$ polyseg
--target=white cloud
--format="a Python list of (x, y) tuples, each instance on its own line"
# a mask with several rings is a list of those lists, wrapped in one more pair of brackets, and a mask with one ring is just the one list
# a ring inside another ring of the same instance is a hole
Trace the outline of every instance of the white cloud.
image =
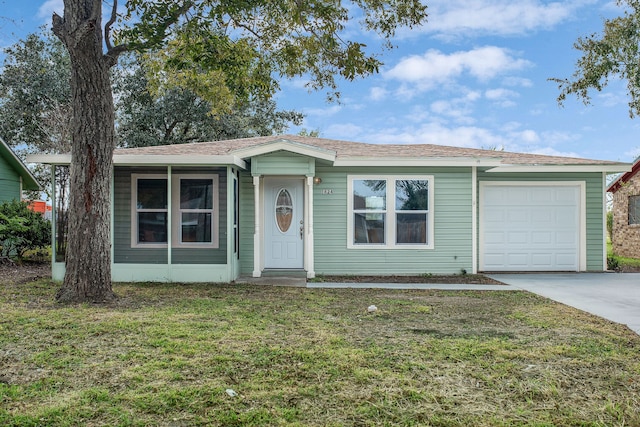
[(369, 94), (369, 98), (374, 101), (379, 101), (383, 100), (387, 97), (388, 93), (388, 92), (385, 88), (379, 87), (372, 87), (370, 90)]
[(492, 89), (485, 91), (485, 97), (489, 100), (498, 105), (504, 108), (514, 107), (517, 104), (512, 99), (520, 96), (517, 92), (507, 89), (499, 88), (497, 89)]
[(338, 113), (342, 110), (342, 106), (338, 105), (333, 105), (326, 108), (311, 108), (303, 110), (304, 114), (310, 116), (314, 116), (327, 117), (332, 116)]
[[(515, 58), (508, 49), (501, 48), (494, 46), (486, 46), (467, 51), (460, 51), (449, 54), (434, 49), (428, 50), (424, 55), (415, 55), (404, 58), (396, 65), (384, 74), (385, 78), (397, 80), (415, 85), (417, 89), (424, 91), (453, 81), (458, 78), (469, 76), (481, 81), (487, 81), (501, 75), (528, 67), (531, 63), (527, 60)], [(405, 87), (406, 93), (412, 93), (409, 89)]]
[(514, 35), (527, 34), (540, 29), (549, 29), (575, 17), (580, 8), (593, 4), (595, 0), (545, 2), (538, 0), (431, 0), (429, 4), (429, 22), (421, 28), (423, 32), (434, 33), (446, 38), (458, 38), (462, 36), (493, 35)]
[(63, 0), (46, 0), (39, 8), (37, 14), (38, 18), (50, 20), (54, 12), (61, 16), (63, 15), (64, 7)]

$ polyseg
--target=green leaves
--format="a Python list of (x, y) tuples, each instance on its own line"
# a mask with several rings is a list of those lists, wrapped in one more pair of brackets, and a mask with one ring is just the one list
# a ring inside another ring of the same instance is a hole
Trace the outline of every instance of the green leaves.
[(590, 103), (590, 90), (602, 91), (608, 84), (611, 79), (621, 79), (627, 81), (627, 92), (629, 96), (629, 114), (632, 118), (640, 113), (640, 2), (633, 0), (618, 0), (619, 5), (627, 4), (629, 8), (625, 10), (624, 15), (613, 19), (605, 20), (602, 33), (579, 38), (573, 46), (582, 53), (582, 57), (576, 62), (576, 70), (570, 79), (551, 78), (551, 81), (557, 82), (560, 93), (557, 100), (561, 105), (569, 95), (574, 95), (586, 104)]
[[(138, 50), (160, 47), (165, 63), (161, 70), (168, 83), (191, 89), (208, 100), (220, 99), (220, 108), (235, 97), (243, 101), (250, 97), (269, 98), (278, 88), (278, 81), (282, 78), (303, 77), (309, 80), (309, 87), (315, 89), (329, 89), (337, 97), (337, 79), (352, 80), (378, 72), (381, 62), (375, 53), (368, 52), (368, 46), (361, 41), (347, 39), (345, 34), (356, 34), (363, 39), (371, 39), (385, 47), (391, 47), (391, 39), (400, 27), (414, 27), (426, 21), (426, 7), (416, 0), (358, 0), (347, 3), (339, 1), (313, 0), (306, 1), (284, 0), (171, 1), (165, 0), (146, 1), (134, 0), (127, 2), (126, 19), (133, 23), (119, 33), (120, 41)], [(362, 32), (358, 34), (352, 23), (358, 18)], [(229, 92), (219, 88), (214, 90), (213, 85), (224, 83)], [(376, 33), (374, 38), (368, 32)]]

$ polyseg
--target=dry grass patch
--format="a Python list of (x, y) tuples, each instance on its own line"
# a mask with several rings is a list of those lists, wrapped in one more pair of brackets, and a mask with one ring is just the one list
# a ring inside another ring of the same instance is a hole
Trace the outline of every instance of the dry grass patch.
[[(0, 287), (0, 426), (54, 425), (188, 426), (197, 425), (419, 425), (452, 426), (574, 425), (591, 426), (640, 425), (640, 337), (626, 328), (525, 292), (340, 290), (234, 285), (191, 285), (125, 284), (114, 287), (121, 299), (110, 306), (59, 306), (52, 302), (55, 290), (47, 281)], [(373, 315), (366, 312), (372, 303), (379, 308)]]

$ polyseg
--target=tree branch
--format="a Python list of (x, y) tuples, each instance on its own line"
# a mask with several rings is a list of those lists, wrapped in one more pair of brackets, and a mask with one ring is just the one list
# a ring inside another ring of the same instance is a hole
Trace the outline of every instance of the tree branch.
[(108, 51), (111, 51), (113, 47), (111, 43), (110, 35), (111, 31), (111, 26), (116, 22), (117, 14), (117, 7), (118, 3), (117, 0), (112, 0), (113, 4), (111, 14), (109, 21), (105, 24), (104, 31), (104, 37), (106, 46)]

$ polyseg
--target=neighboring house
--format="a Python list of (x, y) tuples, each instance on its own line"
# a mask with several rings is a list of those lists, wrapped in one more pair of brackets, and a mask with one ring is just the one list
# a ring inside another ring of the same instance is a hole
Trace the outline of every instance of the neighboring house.
[(0, 203), (7, 201), (17, 200), (21, 200), (23, 190), (37, 190), (40, 188), (38, 182), (25, 165), (16, 155), (8, 145), (0, 138)]
[[(113, 281), (230, 282), (245, 274), (258, 277), (269, 271), (301, 271), (310, 279), (316, 275), (370, 275), (451, 274), (497, 271), (604, 271), (606, 267), (604, 191), (607, 173), (627, 172), (631, 165), (613, 162), (431, 145), (378, 145), (288, 135), (178, 145), (120, 149), (114, 153), (112, 224)], [(31, 157), (30, 161), (62, 165), (70, 163), (70, 156), (43, 155)], [(64, 275), (64, 264), (54, 261), (53, 276), (60, 281)]]
[(633, 164), (631, 170), (621, 175), (609, 185), (607, 191), (613, 193), (613, 222), (612, 239), (613, 251), (616, 255), (627, 257), (640, 258), (640, 156)]

